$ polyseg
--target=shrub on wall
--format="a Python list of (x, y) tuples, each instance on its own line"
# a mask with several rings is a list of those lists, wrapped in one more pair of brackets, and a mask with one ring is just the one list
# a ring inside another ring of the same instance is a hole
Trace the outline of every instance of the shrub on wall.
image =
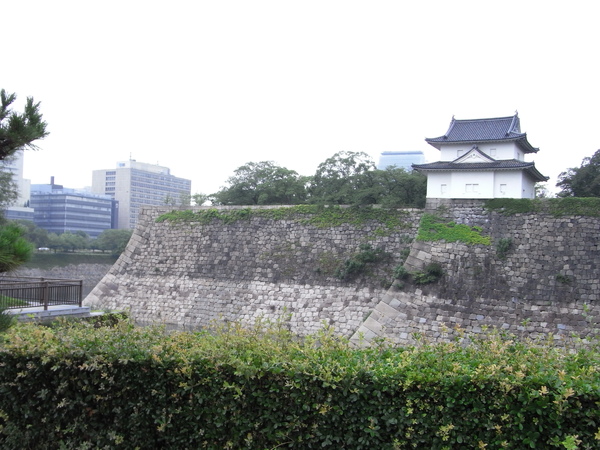
[(457, 224), (453, 222), (447, 222), (443, 219), (435, 215), (429, 214), (424, 214), (421, 219), (418, 232), (416, 239), (419, 241), (433, 241), (462, 242), (468, 244), (477, 244), (490, 245), (491, 241), (490, 237), (481, 234), (482, 229), (477, 226), (471, 226), (463, 224)]
[(414, 283), (418, 285), (423, 285), (433, 283), (437, 281), (442, 277), (444, 273), (442, 268), (439, 263), (429, 263), (424, 269), (423, 271), (419, 271), (412, 273), (412, 278)]
[(361, 244), (359, 248), (359, 252), (356, 252), (343, 262), (341, 266), (335, 271), (335, 276), (342, 280), (349, 280), (354, 278), (361, 274), (363, 274), (369, 265), (377, 263), (390, 258), (390, 254), (386, 252), (381, 248), (374, 248), (369, 244)]
[(50, 329), (25, 324), (10, 329), (0, 355), (0, 447), (5, 448), (253, 448), (351, 448), (355, 449), (430, 448), (551, 448), (579, 442), (582, 448), (597, 448), (600, 443), (600, 379), (598, 350), (590, 349), (570, 352), (548, 345), (524, 345), (511, 336), (492, 333), (467, 345), (459, 342), (432, 345), (425, 342), (413, 348), (391, 348), (384, 344), (364, 349), (353, 348), (326, 329), (301, 341), (290, 335), (283, 323), (244, 329), (235, 323), (203, 333), (165, 333), (159, 328), (136, 328), (122, 321), (115, 326), (96, 328), (79, 323)]
[(510, 238), (500, 238), (496, 243), (496, 252), (497, 256), (501, 259), (506, 259), (506, 257), (508, 253), (512, 247), (512, 239)]

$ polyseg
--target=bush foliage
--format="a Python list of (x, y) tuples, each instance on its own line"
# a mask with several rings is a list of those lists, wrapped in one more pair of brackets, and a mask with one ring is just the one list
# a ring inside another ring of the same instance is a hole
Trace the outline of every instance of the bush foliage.
[(491, 241), (490, 237), (481, 234), (482, 228), (475, 226), (471, 226), (464, 224), (457, 224), (453, 222), (447, 222), (443, 219), (437, 216), (430, 214), (424, 214), (421, 219), (420, 225), (416, 239), (419, 241), (433, 241), (460, 242), (468, 244), (477, 244), (490, 245)]
[(600, 359), (596, 350), (565, 351), (552, 345), (524, 345), (511, 336), (492, 333), (467, 345), (456, 341), (435, 345), (424, 342), (413, 348), (394, 348), (381, 344), (362, 349), (353, 348), (326, 328), (304, 339), (293, 338), (282, 323), (267, 326), (260, 323), (248, 330), (231, 323), (226, 328), (195, 333), (165, 333), (162, 328), (137, 328), (126, 322), (101, 328), (82, 323), (47, 328), (24, 323), (8, 330), (0, 356), (0, 447), (5, 448), (205, 448), (217, 449), (324, 448), (382, 449), (405, 448), (552, 448), (579, 441), (582, 448), (597, 448), (600, 443)]

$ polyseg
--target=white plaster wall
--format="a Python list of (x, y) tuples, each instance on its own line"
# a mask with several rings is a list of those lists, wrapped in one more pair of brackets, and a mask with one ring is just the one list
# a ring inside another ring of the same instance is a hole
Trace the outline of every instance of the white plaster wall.
[[(429, 173), (427, 181), (427, 198), (451, 198), (451, 174), (448, 172), (443, 172), (441, 173)], [(447, 187), (445, 194), (443, 193), (441, 187), (444, 183)]]
[[(504, 143), (481, 143), (477, 144), (480, 151), (497, 160), (502, 160), (513, 159), (524, 160), (524, 155), (518, 148), (514, 142), (508, 142)], [(452, 144), (440, 146), (440, 161), (453, 161), (459, 157), (458, 150), (463, 150), (462, 155), (466, 154), (476, 144), (472, 143), (468, 143), (466, 144)], [(496, 149), (495, 155), (490, 154), (492, 149)]]
[[(450, 198), (470, 199), (471, 198), (478, 199), (493, 198), (494, 192), (494, 176), (493, 172), (454, 172), (451, 176), (451, 181)], [(467, 191), (467, 184), (478, 184), (476, 191)]]
[(527, 177), (524, 176), (522, 182), (522, 198), (528, 198), (532, 199), (535, 198), (535, 185), (536, 183), (531, 178)]
[[(521, 198), (522, 192), (522, 173), (519, 171), (505, 171), (503, 172), (496, 172), (494, 179), (494, 198)], [(502, 184), (506, 185), (503, 193), (502, 191), (501, 186)]]

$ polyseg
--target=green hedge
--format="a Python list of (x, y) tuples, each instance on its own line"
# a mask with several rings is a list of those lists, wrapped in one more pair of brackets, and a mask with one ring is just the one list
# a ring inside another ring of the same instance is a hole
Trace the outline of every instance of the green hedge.
[(161, 328), (137, 328), (123, 321), (109, 328), (77, 323), (48, 328), (27, 324), (18, 325), (5, 334), (0, 355), (0, 444), (2, 448), (203, 448), (218, 449), (329, 448), (370, 449), (417, 448), (437, 449), (474, 448), (599, 448), (600, 444), (600, 359), (596, 348), (568, 352), (549, 344), (526, 345), (509, 336), (491, 333), (467, 346), (459, 341), (436, 345), (424, 343), (412, 348), (392, 348), (383, 344), (366, 349), (352, 348), (328, 329), (302, 340), (292, 337), (283, 324), (244, 329), (235, 324), (224, 329), (201, 333), (165, 333)]

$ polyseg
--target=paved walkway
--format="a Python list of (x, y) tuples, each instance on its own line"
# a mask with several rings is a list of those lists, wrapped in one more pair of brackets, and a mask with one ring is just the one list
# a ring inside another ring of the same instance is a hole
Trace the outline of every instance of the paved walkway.
[(7, 313), (17, 316), (18, 320), (26, 321), (31, 320), (42, 320), (60, 317), (87, 317), (95, 315), (99, 315), (102, 313), (97, 313), (91, 312), (89, 307), (80, 307), (76, 305), (53, 305), (48, 306), (48, 310), (44, 310), (43, 306), (27, 307), (6, 310)]

